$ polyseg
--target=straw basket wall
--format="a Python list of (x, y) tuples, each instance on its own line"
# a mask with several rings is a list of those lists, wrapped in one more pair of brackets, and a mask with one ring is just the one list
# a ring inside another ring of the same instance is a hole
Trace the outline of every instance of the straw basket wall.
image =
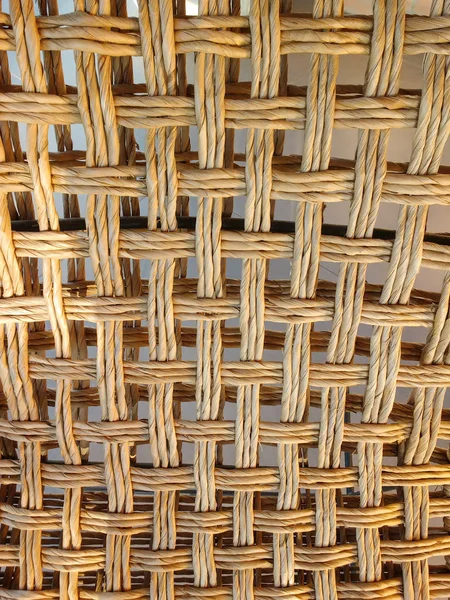
[[(197, 16), (187, 15), (184, 0), (60, 0), (8, 0), (0, 18), (0, 600), (426, 600), (450, 596), (450, 411), (445, 402), (450, 372), (450, 169), (444, 166), (450, 125), (450, 0), (433, 0), (427, 14), (413, 14), (404, 0), (361, 1), (361, 17), (342, 1), (247, 0), (199, 0)], [(392, 160), (391, 144), (407, 131), (402, 161)], [(420, 65), (410, 86), (404, 88), (404, 68), (412, 58)]]

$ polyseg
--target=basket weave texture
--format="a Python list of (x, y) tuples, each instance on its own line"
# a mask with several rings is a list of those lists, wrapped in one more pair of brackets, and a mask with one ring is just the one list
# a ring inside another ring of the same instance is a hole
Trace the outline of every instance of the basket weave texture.
[[(186, 17), (183, 0), (138, 0), (137, 7), (122, 0), (76, 0), (73, 12), (58, 15), (57, 0), (12, 0), (0, 19), (0, 600), (427, 600), (450, 595), (450, 469), (447, 448), (450, 437), (450, 413), (443, 405), (450, 379), (450, 247), (445, 236), (425, 233), (429, 207), (450, 204), (450, 172), (440, 165), (450, 128), (450, 0), (433, 0), (430, 16), (407, 15), (404, 0), (374, 0), (371, 17), (345, 16), (341, 0), (316, 0), (311, 14), (294, 14), (290, 0), (249, 0), (246, 15), (236, 0), (200, 0), (198, 17)], [(414, 129), (409, 163), (392, 165), (387, 159), (391, 129)], [(359, 85), (337, 85), (340, 55), (365, 55), (366, 75)], [(355, 161), (332, 159), (332, 139), (337, 128), (352, 128), (358, 133)], [(399, 88), (403, 56), (423, 54), (423, 79), (414, 91)], [(308, 85), (300, 88), (289, 81), (288, 56), (309, 54)], [(440, 293), (417, 292), (414, 282), (423, 267), (443, 274)], [(341, 202), (347, 223), (342, 229), (323, 226), (324, 206)], [(375, 226), (383, 203), (398, 206), (398, 220), (387, 234)], [(291, 201), (296, 219), (284, 226), (275, 220), (276, 201)], [(302, 156), (283, 154), (285, 133), (304, 137)], [(365, 283), (372, 263), (386, 266), (382, 285)], [(323, 263), (335, 263), (336, 281), (322, 281), (318, 271)], [(411, 327), (426, 329), (423, 342), (407, 342)], [(276, 277), (280, 260), (290, 261), (289, 279)], [(239, 201), (244, 207), (241, 222), (231, 217)], [(73, 144), (74, 132), (83, 133), (84, 147)], [(240, 280), (230, 277), (230, 265), (239, 266)], [(64, 81), (71, 66), (77, 81)], [(133, 81), (139, 63), (144, 79)], [(13, 59), (19, 79), (11, 77)], [(235, 151), (239, 139), (246, 151)]]

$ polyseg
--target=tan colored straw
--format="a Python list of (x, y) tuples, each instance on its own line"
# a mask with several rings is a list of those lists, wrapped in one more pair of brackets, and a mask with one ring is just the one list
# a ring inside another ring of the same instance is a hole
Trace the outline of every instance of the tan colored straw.
[[(348, 16), (344, 0), (315, 0), (310, 14), (296, 14), (291, 0), (249, 0), (247, 15), (237, 0), (199, 0), (198, 16), (187, 16), (183, 0), (94, 0), (75, 0), (73, 12), (58, 14), (58, 0), (10, 0), (0, 19), (0, 600), (426, 600), (450, 596), (450, 409), (443, 407), (450, 374), (450, 224), (444, 222), (438, 236), (426, 232), (429, 207), (450, 205), (450, 169), (440, 166), (450, 129), (450, 0), (433, 0), (429, 17), (406, 13), (405, 0), (373, 0), (372, 16)], [(387, 162), (391, 129), (415, 130), (408, 164)], [(361, 85), (338, 85), (340, 56), (363, 55), (367, 70)], [(423, 55), (423, 75), (413, 90), (400, 89), (403, 57)], [(358, 131), (355, 160), (340, 159), (332, 143), (336, 128)], [(306, 88), (291, 83), (287, 59), (300, 54), (309, 56)], [(442, 272), (441, 292), (417, 291), (415, 282), (422, 268)], [(333, 203), (350, 208), (344, 228), (323, 225), (324, 206)], [(381, 205), (398, 206), (398, 221), (386, 232), (376, 227)], [(283, 225), (276, 218), (277, 201), (290, 201), (295, 219)], [(290, 156), (285, 149), (285, 133), (303, 140), (301, 156)], [(383, 284), (367, 283), (369, 265), (386, 266)], [(320, 267), (332, 262), (337, 274), (334, 282), (324, 280)], [(423, 342), (406, 341), (411, 327), (426, 331)], [(288, 279), (278, 277), (281, 260), (290, 262)]]

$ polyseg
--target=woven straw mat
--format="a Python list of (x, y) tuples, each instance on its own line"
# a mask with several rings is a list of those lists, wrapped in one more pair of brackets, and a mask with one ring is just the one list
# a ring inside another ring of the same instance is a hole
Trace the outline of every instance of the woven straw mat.
[[(55, 0), (8, 0), (0, 16), (0, 600), (426, 600), (450, 596), (450, 410), (443, 404), (450, 377), (450, 224), (443, 219), (439, 231), (426, 231), (429, 212), (450, 205), (450, 170), (440, 166), (450, 130), (450, 0), (433, 0), (428, 16), (407, 13), (404, 0), (374, 0), (370, 16), (348, 15), (343, 0), (292, 3), (286, 0), (200, 0), (197, 16), (187, 16), (183, 0), (76, 0), (74, 5)], [(398, 129), (412, 132), (407, 163), (392, 163), (388, 149)], [(405, 62), (421, 55), (415, 89), (400, 87)], [(417, 279), (425, 270), (439, 280), (438, 291), (418, 291)], [(342, 129), (355, 134), (351, 161), (336, 140)], [(359, 60), (358, 82), (342, 81), (342, 63)], [(380, 227), (380, 214), (388, 206), (394, 216), (388, 229)], [(291, 60), (301, 58), (305, 67), (302, 87)], [(333, 206), (340, 223), (324, 220), (325, 207)], [(287, 151), (287, 140), (299, 142), (297, 154)], [(377, 282), (368, 277), (374, 268), (384, 276)], [(289, 209), (292, 219), (280, 219), (280, 208)]]

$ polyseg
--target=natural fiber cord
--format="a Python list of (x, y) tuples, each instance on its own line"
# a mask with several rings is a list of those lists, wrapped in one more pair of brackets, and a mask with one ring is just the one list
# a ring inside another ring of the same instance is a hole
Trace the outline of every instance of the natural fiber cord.
[[(373, 0), (372, 16), (349, 16), (343, 0), (315, 0), (311, 14), (297, 14), (288, 0), (201, 0), (196, 17), (188, 16), (181, 0), (77, 0), (71, 13), (58, 14), (58, 0), (9, 0), (0, 20), (0, 600), (427, 600), (450, 596), (450, 411), (443, 402), (450, 379), (450, 225), (445, 222), (435, 238), (425, 232), (429, 207), (450, 205), (450, 170), (440, 166), (450, 129), (450, 0), (433, 0), (430, 16), (407, 14), (405, 0)], [(408, 164), (387, 162), (391, 128), (415, 130)], [(363, 55), (367, 73), (360, 85), (338, 85), (340, 55)], [(399, 88), (403, 57), (423, 55), (423, 77), (412, 91)], [(355, 161), (338, 159), (332, 137), (339, 127), (358, 132)], [(291, 84), (287, 59), (297, 53), (310, 56), (306, 88)], [(417, 291), (415, 283), (421, 268), (438, 270), (444, 277), (440, 293)], [(322, 226), (325, 205), (339, 202), (347, 225), (341, 232)], [(398, 206), (398, 221), (382, 236), (377, 221), (382, 205)], [(278, 200), (292, 202), (296, 221), (282, 227), (274, 217)], [(369, 264), (386, 265), (383, 285), (366, 283)], [(303, 139), (301, 157), (284, 151), (285, 132)], [(334, 263), (336, 282), (322, 281), (322, 263)], [(423, 343), (406, 341), (412, 327), (426, 330)], [(289, 279), (277, 277), (277, 260), (290, 261)]]

